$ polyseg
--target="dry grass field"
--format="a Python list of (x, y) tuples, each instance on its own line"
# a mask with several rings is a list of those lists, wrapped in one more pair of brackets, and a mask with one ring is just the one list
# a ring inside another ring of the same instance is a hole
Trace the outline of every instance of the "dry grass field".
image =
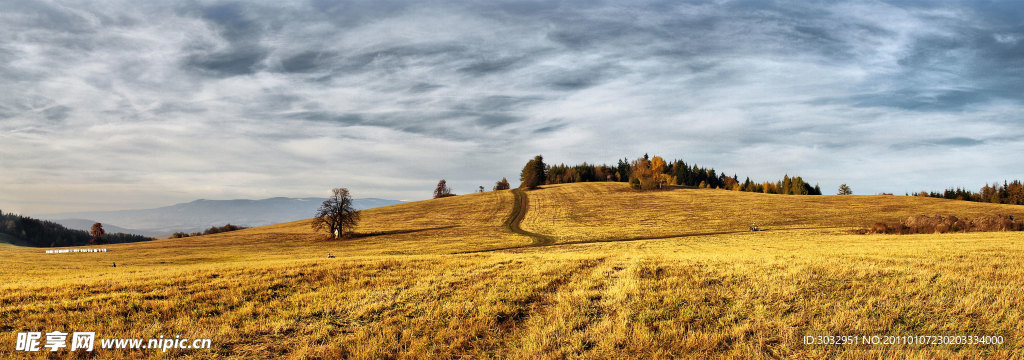
[[(365, 210), (357, 238), (326, 242), (310, 231), (308, 220), (193, 238), (107, 246), (108, 253), (44, 254), (42, 249), (0, 245), (0, 358), (45, 357), (45, 353), (14, 353), (15, 335), (22, 331), (96, 331), (99, 338), (151, 338), (163, 335), (213, 339), (211, 350), (102, 350), (56, 354), (63, 358), (362, 358), (510, 358), (514, 359), (639, 358), (1019, 358), (1024, 356), (1024, 232), (906, 235), (853, 235), (848, 230), (916, 214), (970, 216), (1022, 212), (1022, 207), (899, 196), (785, 196), (696, 189), (638, 193), (619, 183), (561, 184), (515, 195), (513, 191), (487, 192)], [(905, 334), (947, 334), (973, 330), (1004, 334), (1012, 344), (1001, 347), (878, 347), (873, 349), (803, 346), (801, 336), (808, 330), (838, 333)], [(746, 232), (753, 220), (768, 231)], [(517, 196), (525, 196), (526, 207), (517, 206)]]
[(1023, 213), (1021, 206), (965, 202), (923, 197), (889, 196), (795, 196), (716, 190), (684, 189), (656, 192), (637, 192), (619, 183), (591, 183), (584, 186), (577, 184), (550, 185), (530, 198), (530, 209), (522, 225), (524, 229), (553, 236), (560, 242), (573, 242), (687, 236), (706, 234), (745, 232), (753, 222), (768, 230), (816, 229), (826, 233), (842, 232), (855, 228), (861, 228), (876, 222), (895, 222), (905, 217), (922, 214), (978, 217), (995, 213)]

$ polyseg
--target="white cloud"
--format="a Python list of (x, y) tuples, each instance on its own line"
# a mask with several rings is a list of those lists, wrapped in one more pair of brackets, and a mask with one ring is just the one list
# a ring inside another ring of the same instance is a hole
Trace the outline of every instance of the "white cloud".
[(19, 2), (0, 17), (0, 52), (0, 127), (0, 209), (33, 212), (153, 206), (195, 199), (322, 195), (326, 189), (344, 184), (360, 197), (423, 199), (442, 176), (461, 193), (504, 177), (514, 180), (523, 162), (538, 153), (555, 162), (609, 162), (647, 152), (698, 163), (762, 181), (796, 173), (828, 190), (846, 181), (860, 193), (916, 191), (954, 185), (973, 186), (1003, 178), (1021, 178), (1021, 130), (1019, 31), (981, 7), (889, 5), (883, 2), (795, 3), (776, 6), (768, 3), (672, 4), (625, 2), (604, 4), (410, 3), (337, 4), (340, 8), (317, 8), (307, 3), (67, 3)]

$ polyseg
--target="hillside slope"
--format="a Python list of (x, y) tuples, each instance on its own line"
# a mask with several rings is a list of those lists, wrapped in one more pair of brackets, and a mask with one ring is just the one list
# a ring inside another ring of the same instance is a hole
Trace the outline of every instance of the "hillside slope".
[[(975, 217), (993, 214), (1024, 213), (1023, 206), (957, 201), (923, 197), (889, 196), (794, 196), (702, 189), (680, 189), (650, 192), (636, 192), (622, 182), (552, 184), (533, 191), (503, 191), (470, 194), (363, 210), (357, 238), (342, 241), (351, 251), (378, 254), (382, 251), (393, 253), (441, 253), (499, 249), (543, 243), (626, 240), (731, 233), (745, 233), (753, 221), (766, 231), (811, 230), (822, 233), (842, 233), (878, 222), (891, 222), (915, 215), (949, 215)], [(201, 239), (208, 241), (283, 241), (289, 239), (315, 240), (319, 237), (310, 228), (310, 219), (256, 228)], [(524, 234), (517, 234), (509, 228), (511, 220), (518, 220)], [(517, 209), (517, 192), (523, 205)], [(530, 235), (545, 238), (531, 240)]]
[(799, 229), (818, 229), (824, 232), (833, 232), (868, 226), (875, 222), (894, 222), (913, 215), (950, 215), (973, 217), (995, 214), (1024, 214), (1024, 207), (919, 197), (895, 196), (797, 196), (701, 189), (678, 189), (650, 192), (636, 192), (625, 184), (604, 182), (551, 185), (527, 193), (531, 206), (521, 226), (526, 230), (555, 237), (557, 242), (603, 241), (746, 232), (754, 221), (762, 228), (771, 231)]
[[(973, 216), (1020, 211), (1020, 206), (991, 204), (903, 196), (790, 196), (701, 189), (683, 189), (654, 192), (635, 192), (622, 183), (579, 183), (546, 186), (537, 190), (522, 192), (528, 205), (517, 215), (515, 191), (496, 191), (400, 204), (365, 210), (355, 237), (333, 242), (312, 231), (309, 219), (218, 234), (180, 239), (166, 239), (140, 243), (107, 245), (125, 265), (162, 268), (179, 268), (181, 264), (206, 263), (226, 265), (246, 263), (255, 258), (264, 261), (321, 258), (329, 252), (341, 256), (426, 255), (471, 253), (570, 243), (685, 238), (697, 236), (746, 235), (748, 226), (754, 221), (767, 230), (762, 236), (793, 236), (797, 234), (835, 235), (877, 221), (891, 221), (916, 214)], [(54, 268), (74, 269), (95, 266), (40, 254), (35, 250), (14, 248), (19, 264), (34, 264), (27, 272), (40, 276), (55, 275), (50, 270)], [(24, 268), (0, 266), (0, 275), (15, 275)], [(520, 220), (520, 232), (513, 231), (508, 224), (514, 218)]]
[[(210, 235), (175, 239), (163, 239), (140, 243), (107, 245), (119, 265), (168, 270), (179, 269), (182, 264), (211, 264), (243, 266), (255, 260), (266, 261), (323, 258), (328, 252), (343, 256), (442, 254), (528, 246), (533, 240), (529, 237), (510, 232), (503, 225), (513, 207), (513, 196), (510, 190), (465, 195), (362, 210), (362, 218), (355, 237), (336, 241), (326, 240), (324, 235), (312, 232), (310, 219)], [(85, 269), (96, 267), (96, 263), (69, 262), (63, 257), (48, 256), (37, 249), (23, 249), (13, 248), (14, 258), (6, 260), (19, 266), (0, 266), (0, 277), (14, 278), (16, 274), (62, 277), (61, 273), (53, 273), (53, 269)], [(112, 258), (91, 254), (75, 254), (76, 258)]]
[[(815, 234), (846, 234), (849, 229), (865, 226), (877, 221), (892, 221), (917, 214), (969, 216), (1021, 212), (1021, 206), (978, 203), (929, 198), (894, 196), (790, 196), (703, 189), (682, 189), (654, 192), (635, 192), (622, 183), (578, 183), (546, 186), (537, 190), (520, 192), (528, 205), (517, 210), (515, 191), (496, 191), (400, 204), (365, 210), (355, 237), (338, 241), (330, 241), (312, 231), (309, 219), (218, 234), (180, 239), (166, 239), (140, 243), (108, 245), (111, 249), (131, 251), (130, 261), (137, 265), (171, 265), (198, 261), (214, 263), (244, 261), (250, 257), (265, 259), (292, 259), (324, 256), (327, 252), (349, 256), (448, 254), (512, 249), (529, 246), (585, 242), (622, 241), (746, 233), (750, 223), (755, 221), (769, 233), (799, 231)], [(38, 264), (58, 265), (54, 257), (40, 256), (26, 249), (26, 258)], [(512, 231), (509, 222), (515, 218), (520, 221), (521, 232)], [(8, 270), (0, 267), (0, 275)]]
[[(42, 250), (0, 245), (0, 324), (0, 338), (13, 339), (0, 347), (0, 358), (43, 356), (48, 354), (10, 354), (16, 332), (38, 329), (97, 331), (97, 338), (175, 336), (212, 339), (212, 349), (167, 351), (176, 358), (290, 358), (478, 358), (482, 359), (733, 358), (1019, 358), (1020, 348), (889, 348), (873, 350), (803, 346), (800, 339), (804, 331), (924, 334), (982, 329), (1020, 339), (1024, 315), (1019, 300), (1024, 294), (1024, 232), (908, 235), (851, 235), (844, 230), (863, 221), (921, 213), (968, 215), (1018, 209), (953, 201), (899, 197), (799, 197), (702, 190), (637, 193), (616, 184), (568, 184), (527, 192), (503, 191), (458, 196), (365, 210), (357, 237), (329, 242), (311, 231), (307, 220), (193, 238), (110, 245), (107, 253), (44, 254)], [(162, 351), (96, 350), (101, 358), (163, 358)], [(758, 214), (769, 232), (745, 232), (749, 213)], [(636, 240), (652, 233), (666, 238)]]

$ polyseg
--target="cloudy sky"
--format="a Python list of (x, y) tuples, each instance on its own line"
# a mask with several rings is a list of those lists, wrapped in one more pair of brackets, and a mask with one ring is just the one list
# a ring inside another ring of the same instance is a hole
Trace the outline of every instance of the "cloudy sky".
[(518, 172), (529, 157), (542, 153), (549, 163), (608, 162), (649, 153), (681, 159), (763, 181), (795, 173), (831, 192), (843, 181), (860, 194), (938, 190), (948, 186), (980, 187), (983, 183), (1024, 177), (1024, 7), (1019, 1), (912, 2), (754, 1), (683, 2), (603, 1), (270, 1), (264, 2), (146, 1), (58, 2), (15, 0), (0, 4), (0, 209), (25, 213), (154, 207), (198, 199), (266, 198), (276, 196), (326, 196), (332, 187), (347, 186), (355, 196), (415, 200), (427, 198), (439, 178), (446, 178), (458, 194), (506, 177), (518, 184)]

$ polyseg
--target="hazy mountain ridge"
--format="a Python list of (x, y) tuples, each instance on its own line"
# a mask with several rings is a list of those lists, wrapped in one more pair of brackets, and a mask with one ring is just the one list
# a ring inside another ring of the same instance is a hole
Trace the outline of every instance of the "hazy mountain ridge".
[[(68, 219), (57, 219), (49, 220), (65, 227), (69, 229), (73, 229), (86, 231), (90, 231), (93, 224), (97, 222), (96, 220), (74, 218)], [(154, 234), (147, 234), (140, 230), (124, 228), (111, 224), (104, 223), (103, 225), (105, 233), (121, 233), (145, 235), (156, 235)]]
[[(296, 198), (276, 197), (259, 200), (242, 199), (230, 200), (211, 200), (201, 199), (190, 202), (149, 209), (61, 213), (36, 215), (37, 217), (61, 223), (67, 222), (69, 228), (81, 229), (81, 224), (98, 222), (103, 223), (108, 232), (117, 232), (109, 229), (122, 229), (127, 232), (145, 235), (160, 235), (175, 232), (190, 232), (201, 231), (213, 226), (221, 226), (229, 223), (249, 227), (268, 225), (310, 218), (325, 198)], [(402, 203), (403, 201), (374, 198), (353, 199), (356, 208), (365, 209)]]

